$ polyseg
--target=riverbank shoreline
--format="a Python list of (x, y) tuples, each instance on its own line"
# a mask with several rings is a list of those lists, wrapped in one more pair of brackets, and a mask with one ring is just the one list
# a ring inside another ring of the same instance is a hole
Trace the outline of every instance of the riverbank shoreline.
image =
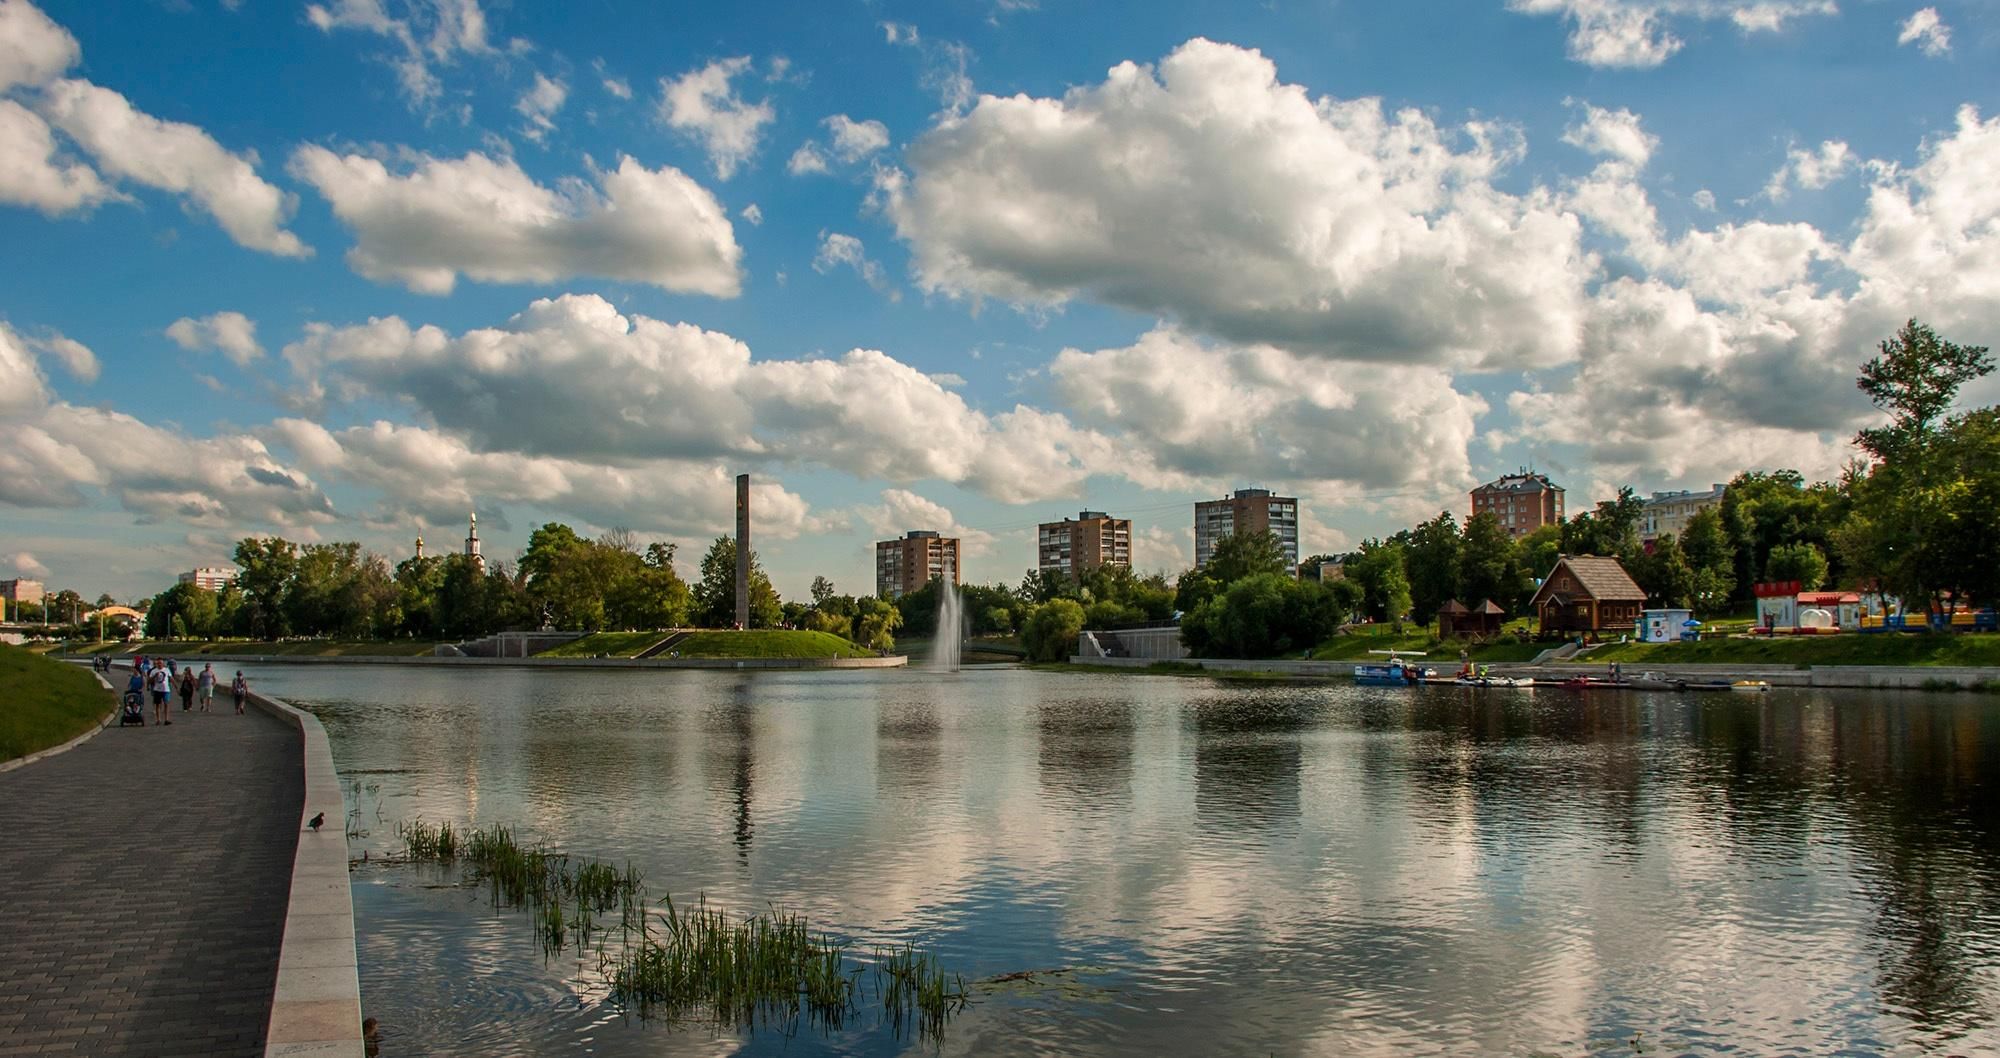
[[(907, 667), (909, 658), (901, 655), (875, 658), (556, 658), (541, 657), (513, 658), (455, 657), (444, 656), (215, 654), (191, 655), (200, 661), (236, 664), (342, 664), (459, 667), (681, 669), (742, 669), (777, 670), (836, 669), (882, 669)], [(90, 655), (69, 655), (67, 660), (86, 660)], [(129, 658), (120, 657), (118, 664), (129, 664)]]
[[(1809, 667), (1724, 664), (1649, 665), (1621, 663), (1621, 675), (1630, 679), (1647, 673), (1667, 682), (1710, 683), (1744, 680), (1763, 681), (1774, 687), (1906, 690), (1952, 690), (2000, 693), (2000, 667), (1822, 665)], [(1163, 663), (1156, 659), (1072, 657), (1069, 663), (1081, 671), (1162, 675), (1233, 677), (1251, 675), (1338, 680), (1352, 679), (1355, 662), (1188, 658)], [(1611, 667), (1606, 663), (1495, 663), (1482, 666), (1492, 675), (1558, 681), (1582, 677), (1606, 677)], [(1456, 671), (1451, 664), (1432, 665), (1442, 674)]]

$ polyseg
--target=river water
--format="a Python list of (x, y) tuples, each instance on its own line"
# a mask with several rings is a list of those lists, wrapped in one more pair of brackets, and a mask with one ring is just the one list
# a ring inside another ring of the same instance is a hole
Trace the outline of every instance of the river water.
[[(312, 709), (325, 723), (369, 861), (353, 873), (363, 1004), (383, 1024), (384, 1054), (1167, 1055), (2000, 1054), (2000, 697), (1780, 690), (1761, 697), (1312, 686), (1019, 671), (760, 673), (270, 665), (251, 673), (258, 687)], [(643, 869), (649, 891), (752, 911), (785, 906), (860, 944), (916, 941), (967, 978), (1060, 969), (1026, 987), (984, 988), (938, 1042), (903, 1038), (877, 1024), (732, 1032), (639, 1020), (608, 1003), (594, 962), (543, 955), (525, 918), (424, 868), (378, 865), (401, 819), (507, 826), (562, 850)]]

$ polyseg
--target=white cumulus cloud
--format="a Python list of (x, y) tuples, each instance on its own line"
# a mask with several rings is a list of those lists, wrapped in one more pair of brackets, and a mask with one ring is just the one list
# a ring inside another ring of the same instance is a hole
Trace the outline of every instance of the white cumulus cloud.
[(212, 216), (239, 245), (283, 256), (308, 257), (312, 251), (284, 226), (294, 206), (293, 198), (257, 176), (254, 154), (233, 154), (196, 126), (156, 118), (137, 110), (123, 95), (82, 80), (59, 80), (46, 88), (41, 105), (49, 120), (88, 151), (102, 169), (113, 176), (185, 196)]
[(532, 83), (517, 100), (515, 108), (527, 122), (521, 133), (532, 141), (540, 142), (555, 129), (554, 116), (563, 107), (568, 95), (567, 85), (559, 80), (552, 80), (537, 72)]
[(88, 165), (64, 157), (49, 126), (36, 114), (12, 100), (0, 99), (0, 202), (33, 208), (53, 217), (85, 209), (105, 200), (122, 197)]
[(1505, 129), (1476, 124), (1449, 131), (1414, 109), (1387, 116), (1377, 100), (1314, 99), (1301, 87), (1281, 82), (1272, 63), (1256, 51), (1196, 39), (1151, 68), (1123, 62), (1102, 83), (1073, 89), (1062, 98), (984, 97), (964, 116), (948, 116), (909, 149), (910, 173), (883, 170), (878, 197), (913, 254), (919, 284), (929, 291), (1047, 308), (1080, 297), (1176, 319), (1184, 326), (1240, 343), (1263, 343), (1338, 358), (1502, 367), (1556, 364), (1574, 357), (1585, 284), (1595, 264), (1579, 245), (1579, 225), (1542, 192), (1514, 195), (1493, 187), (1492, 177), (1518, 154), (1518, 139)]
[(1838, 8), (1834, 0), (1508, 0), (1508, 9), (1527, 15), (1560, 15), (1572, 26), (1567, 49), (1572, 60), (1596, 67), (1650, 68), (1659, 66), (1684, 46), (1684, 40), (1671, 29), (1676, 20), (1728, 20), (1744, 33), (1778, 31), (1797, 17), (1837, 15)]
[(764, 128), (775, 119), (775, 110), (767, 100), (749, 104), (738, 95), (730, 82), (752, 66), (748, 55), (714, 61), (670, 81), (663, 79), (659, 114), (667, 126), (697, 138), (704, 145), (718, 178), (727, 180), (756, 153)]
[(1817, 149), (1811, 150), (1795, 147), (1788, 149), (1786, 161), (1768, 180), (1763, 193), (1769, 200), (1778, 201), (1786, 197), (1790, 186), (1794, 185), (1805, 190), (1823, 189), (1853, 169), (1857, 163), (1847, 143), (1841, 141), (1829, 140), (1821, 143)]
[(822, 231), (820, 246), (812, 265), (815, 271), (825, 274), (843, 266), (852, 268), (871, 288), (886, 295), (893, 301), (900, 300), (900, 293), (892, 286), (880, 264), (866, 256), (864, 244), (859, 238), (841, 233)]
[(361, 275), (434, 295), (451, 292), (460, 274), (484, 282), (553, 282), (576, 275), (653, 284), (667, 290), (733, 298), (740, 291), (739, 248), (724, 208), (708, 190), (672, 166), (651, 171), (627, 156), (612, 170), (595, 173), (596, 188), (574, 179), (553, 190), (535, 182), (511, 159), (470, 153), (458, 160), (419, 156), (411, 168), (399, 173), (377, 158), (307, 146), (294, 153), (289, 171), (321, 192), (357, 239), (347, 259)]
[(1945, 55), (1950, 51), (1951, 30), (1943, 21), (1934, 7), (1926, 7), (1915, 12), (1902, 24), (1898, 38), (1899, 45), (1916, 44), (1924, 54), (1934, 57)]
[(855, 511), (856, 520), (866, 529), (881, 538), (899, 537), (912, 530), (934, 530), (944, 536), (959, 538), (964, 557), (978, 557), (991, 552), (996, 539), (992, 533), (962, 525), (948, 507), (906, 489), (886, 489), (880, 493), (881, 503), (862, 507)]
[(200, 319), (182, 317), (166, 328), (165, 334), (183, 349), (194, 352), (213, 350), (222, 352), (230, 361), (240, 366), (246, 366), (263, 355), (264, 351), (255, 336), (256, 323), (240, 312), (222, 311)]
[(61, 75), (80, 59), (80, 47), (73, 36), (27, 0), (0, 0), (0, 92), (21, 85), (41, 85)]
[(1563, 141), (1592, 153), (1612, 157), (1643, 169), (1658, 144), (1658, 138), (1645, 132), (1637, 115), (1623, 108), (1614, 111), (1583, 103), (1581, 117), (1564, 131)]
[(898, 484), (934, 479), (963, 484), (1007, 502), (1073, 495), (1089, 474), (1106, 470), (1148, 476), (1149, 459), (1124, 453), (1111, 438), (1077, 427), (1061, 415), (1022, 406), (995, 415), (979, 411), (924, 372), (876, 350), (855, 349), (837, 358), (754, 361), (747, 346), (725, 334), (623, 313), (595, 294), (536, 301), (501, 327), (470, 330), (459, 335), (389, 317), (345, 327), (310, 325), (304, 338), (284, 350), (298, 377), (309, 385), (323, 384), (334, 397), (400, 393), (427, 418), (480, 453), (504, 452), (624, 466), (660, 459), (757, 461), (819, 466)]
[(887, 147), (890, 141), (888, 131), (883, 123), (873, 120), (856, 121), (843, 114), (835, 114), (822, 122), (829, 130), (833, 152), (841, 161), (852, 164)]
[[(351, 30), (386, 37), (397, 46), (388, 61), (396, 74), (400, 90), (414, 108), (435, 103), (443, 88), (433, 66), (453, 63), (459, 55), (490, 55), (499, 51), (489, 40), (485, 15), (478, 0), (333, 0), (306, 5), (306, 20), (321, 31)], [(525, 42), (511, 41), (510, 50), (523, 50)]]

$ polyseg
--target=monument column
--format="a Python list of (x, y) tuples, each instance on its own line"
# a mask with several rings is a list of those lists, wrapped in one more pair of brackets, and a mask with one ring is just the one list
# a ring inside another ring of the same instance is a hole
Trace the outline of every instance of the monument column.
[(736, 626), (741, 629), (748, 629), (750, 625), (750, 521), (749, 474), (740, 474), (736, 479), (736, 553), (735, 604)]

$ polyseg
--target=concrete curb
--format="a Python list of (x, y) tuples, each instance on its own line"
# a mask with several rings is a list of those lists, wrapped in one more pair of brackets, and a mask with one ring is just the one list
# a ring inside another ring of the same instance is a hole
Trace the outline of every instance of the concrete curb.
[(4, 773), (70, 750), (89, 740), (114, 722), (119, 715), (120, 707), (115, 688), (99, 674), (93, 671), (93, 675), (104, 688), (114, 693), (114, 703), (102, 721), (82, 734), (63, 744), (22, 756), (0, 764), (0, 773)]
[[(276, 698), (251, 691), (248, 703), (299, 728), (303, 738), (305, 786), (286, 922), (266, 1039), (266, 1058), (290, 1058), (309, 1055), (361, 1058), (365, 1055), (349, 868), (344, 798), (323, 726), (313, 715)], [(321, 812), (326, 820), (317, 834), (305, 822)]]

